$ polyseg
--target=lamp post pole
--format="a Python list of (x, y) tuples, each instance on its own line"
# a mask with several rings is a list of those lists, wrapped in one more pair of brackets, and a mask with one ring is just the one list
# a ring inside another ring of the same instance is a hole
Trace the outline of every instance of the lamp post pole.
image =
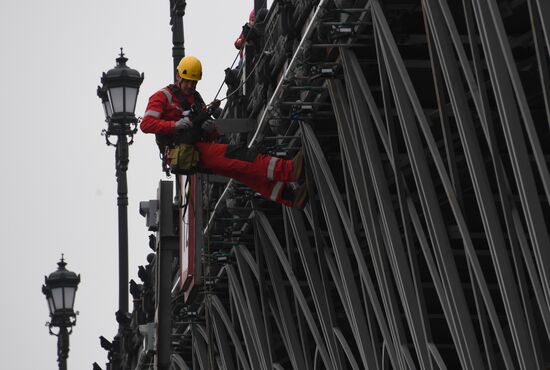
[(170, 12), (171, 18), (170, 22), (172, 31), (172, 40), (173, 46), (172, 50), (173, 62), (173, 67), (172, 76), (175, 76), (176, 69), (179, 62), (185, 55), (184, 40), (184, 36), (183, 17), (185, 13), (186, 5), (186, 0), (170, 0)]
[(129, 312), (128, 301), (128, 227), (127, 206), (128, 208), (127, 172), (129, 160), (129, 144), (126, 135), (120, 134), (118, 138), (115, 152), (116, 168), (117, 190), (118, 196), (117, 200), (118, 212), (119, 264), (119, 311), (124, 312)]
[(59, 332), (57, 335), (58, 340), (57, 343), (59, 370), (67, 370), (67, 361), (69, 349), (69, 333), (67, 328), (68, 327), (64, 325), (59, 327)]

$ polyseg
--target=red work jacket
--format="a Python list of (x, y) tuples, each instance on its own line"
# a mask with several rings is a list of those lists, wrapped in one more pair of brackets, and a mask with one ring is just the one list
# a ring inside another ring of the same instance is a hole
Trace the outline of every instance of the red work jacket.
[[(140, 129), (145, 133), (153, 133), (159, 135), (174, 135), (176, 131), (175, 125), (178, 120), (183, 117), (184, 112), (190, 109), (195, 102), (200, 102), (202, 111), (207, 109), (198, 91), (193, 95), (185, 95), (186, 101), (181, 103), (177, 96), (173, 92), (169, 86), (158, 91), (150, 97), (143, 119), (140, 125)], [(203, 140), (210, 141), (217, 139), (219, 135), (218, 130), (213, 130), (215, 131), (207, 135), (203, 135)]]
[[(140, 125), (141, 130), (146, 133), (152, 133), (166, 135), (174, 134), (176, 132), (175, 125), (178, 120), (182, 117), (184, 109), (183, 110), (182, 104), (177, 97), (171, 90), (169, 86), (168, 86), (158, 91), (150, 97), (143, 119)], [(187, 98), (186, 106), (189, 107), (195, 102), (195, 96), (186, 96)]]

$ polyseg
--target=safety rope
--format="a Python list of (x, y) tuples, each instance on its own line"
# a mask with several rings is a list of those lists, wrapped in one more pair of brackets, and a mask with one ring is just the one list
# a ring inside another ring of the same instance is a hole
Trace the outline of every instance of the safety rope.
[[(220, 85), (220, 86), (215, 96), (214, 100), (216, 100), (218, 96), (222, 89), (225, 82), (225, 79)], [(239, 51), (235, 57), (230, 67), (228, 68), (232, 69), (235, 64), (236, 61), (240, 55), (240, 51), (241, 53), (240, 49)], [(227, 95), (224, 99), (221, 100), (223, 100), (227, 99)]]
[[(273, 27), (268, 35), (266, 40), (264, 42), (264, 46), (262, 50), (258, 59), (254, 63), (251, 71), (247, 75), (245, 79), (240, 83), (238, 87), (233, 90), (230, 94), (219, 100), (220, 102), (227, 99), (239, 91), (253, 74), (256, 68), (260, 63), (262, 59), (266, 54), (265, 52), (268, 45), (275, 30), (275, 27)], [(214, 99), (215, 101), (218, 96), (225, 82), (223, 80)], [(239, 50), (230, 68), (232, 69), (238, 57), (240, 56), (241, 50)], [(249, 35), (250, 35), (250, 31), (244, 39), (243, 45), (245, 45)]]

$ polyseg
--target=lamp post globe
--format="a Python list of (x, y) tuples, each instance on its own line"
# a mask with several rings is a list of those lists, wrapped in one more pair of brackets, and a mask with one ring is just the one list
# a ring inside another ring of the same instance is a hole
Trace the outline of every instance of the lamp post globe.
[(104, 110), (105, 118), (105, 122), (109, 122), (111, 118), (113, 112), (112, 111), (112, 107), (108, 98), (108, 95), (106, 90), (104, 86), (98, 86), (97, 89), (97, 94), (100, 99), (101, 99), (103, 108)]
[(101, 76), (102, 87), (98, 89), (98, 95), (102, 100), (108, 124), (107, 135), (126, 134), (130, 128), (130, 124), (134, 124), (138, 121), (135, 115), (135, 109), (139, 88), (144, 79), (144, 75), (126, 65), (127, 59), (124, 55), (122, 48), (120, 54), (116, 61), (116, 66), (105, 73)]
[[(54, 335), (58, 337), (58, 361), (60, 370), (66, 370), (69, 347), (69, 336), (72, 332), (72, 328), (76, 323), (76, 314), (74, 310), (74, 306), (76, 291), (80, 282), (80, 275), (66, 269), (66, 263), (62, 255), (56, 271), (52, 272), (49, 276), (45, 277), (45, 283), (42, 287), (42, 291), (46, 298), (51, 322), (48, 323), (50, 334)], [(58, 328), (57, 333), (51, 328)]]

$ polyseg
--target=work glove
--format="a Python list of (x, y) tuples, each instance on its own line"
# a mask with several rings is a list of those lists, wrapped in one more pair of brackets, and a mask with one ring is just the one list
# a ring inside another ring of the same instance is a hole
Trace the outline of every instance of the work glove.
[(193, 126), (192, 122), (191, 121), (188, 117), (184, 117), (177, 121), (175, 126), (177, 131), (183, 131), (191, 129)]
[(215, 129), (215, 125), (213, 120), (209, 119), (208, 119), (202, 123), (201, 128), (203, 130), (208, 133), (212, 133)]
[(243, 25), (242, 30), (242, 34), (244, 38), (246, 38), (251, 29), (250, 25), (247, 23)]
[(223, 112), (221, 108), (220, 107), (221, 101), (217, 99), (213, 100), (208, 106), (208, 110), (211, 114), (212, 117), (216, 119), (220, 117), (222, 112)]

